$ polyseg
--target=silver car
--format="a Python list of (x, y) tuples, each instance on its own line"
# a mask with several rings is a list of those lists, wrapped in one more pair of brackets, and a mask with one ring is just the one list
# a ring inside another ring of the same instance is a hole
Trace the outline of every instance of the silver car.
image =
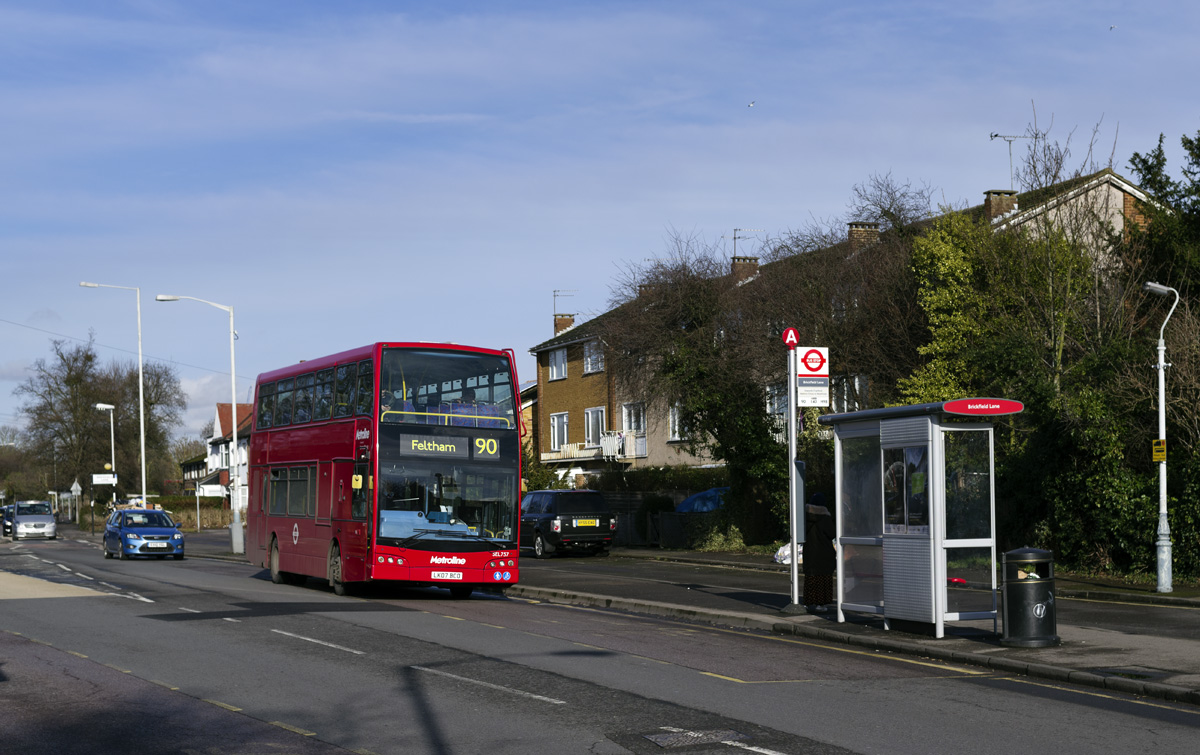
[(12, 525), (12, 541), (31, 538), (52, 539), (57, 538), (56, 524), (49, 501), (20, 501), (15, 504)]

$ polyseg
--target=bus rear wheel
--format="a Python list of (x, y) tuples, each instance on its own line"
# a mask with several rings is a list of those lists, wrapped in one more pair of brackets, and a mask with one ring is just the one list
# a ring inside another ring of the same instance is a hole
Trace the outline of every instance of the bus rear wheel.
[(334, 594), (340, 596), (345, 596), (347, 593), (346, 585), (342, 580), (342, 569), (339, 546), (335, 544), (330, 551), (328, 569), (328, 580)]

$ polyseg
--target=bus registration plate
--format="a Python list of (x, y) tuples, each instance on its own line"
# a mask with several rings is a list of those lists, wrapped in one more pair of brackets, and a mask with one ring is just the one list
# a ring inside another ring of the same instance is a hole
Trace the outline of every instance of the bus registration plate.
[(461, 572), (456, 572), (434, 571), (431, 575), (431, 579), (452, 580), (462, 580), (463, 576)]
[(575, 526), (580, 527), (594, 527), (598, 526), (598, 519), (575, 519)]

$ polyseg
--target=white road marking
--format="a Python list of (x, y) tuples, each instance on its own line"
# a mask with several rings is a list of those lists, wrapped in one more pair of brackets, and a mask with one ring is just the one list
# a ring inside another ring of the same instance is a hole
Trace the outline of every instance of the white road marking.
[(764, 755), (787, 755), (784, 753), (764, 748), (757, 747), (734, 741), (723, 741), (722, 744), (723, 744)]
[(182, 607), (180, 607), (179, 610), (191, 613), (201, 613), (201, 611), (193, 609)]
[(154, 603), (155, 601), (135, 593), (130, 592), (126, 594), (120, 594), (120, 596), (148, 603)]
[(318, 644), (351, 653), (361, 655), (366, 655), (365, 651), (357, 650), (316, 639), (287, 632), (282, 630), (272, 629), (272, 632)]
[(73, 570), (66, 566), (62, 564), (56, 564), (59, 568), (65, 570), (63, 571), (72, 572)]
[(503, 686), (477, 680), (452, 674), (442, 671), (419, 666), (411, 666), (410, 668), (461, 681), (516, 695), (533, 699), (553, 704), (566, 704), (565, 701), (555, 699)]

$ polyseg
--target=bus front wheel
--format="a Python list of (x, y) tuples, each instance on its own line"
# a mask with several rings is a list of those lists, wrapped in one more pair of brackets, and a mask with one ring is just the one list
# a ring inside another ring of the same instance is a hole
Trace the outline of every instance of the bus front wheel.
[(278, 544), (277, 540), (272, 539), (269, 561), (271, 580), (274, 584), (283, 584), (285, 581), (285, 574), (279, 569), (280, 557)]
[(345, 584), (342, 580), (342, 569), (339, 546), (335, 544), (330, 551), (328, 569), (328, 580), (334, 594), (344, 597), (347, 593)]

